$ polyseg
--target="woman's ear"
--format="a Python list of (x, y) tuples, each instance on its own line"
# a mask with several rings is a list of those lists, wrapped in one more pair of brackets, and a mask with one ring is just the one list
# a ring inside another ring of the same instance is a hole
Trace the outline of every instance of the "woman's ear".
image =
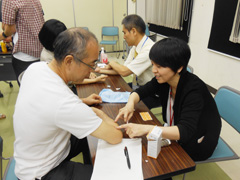
[(183, 68), (183, 66), (182, 66), (178, 69), (177, 73), (180, 74)]

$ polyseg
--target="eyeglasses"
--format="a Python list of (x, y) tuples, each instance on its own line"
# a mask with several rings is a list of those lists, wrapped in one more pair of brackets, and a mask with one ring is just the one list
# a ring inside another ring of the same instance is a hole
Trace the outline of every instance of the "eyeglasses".
[(94, 64), (95, 63), (93, 66), (91, 66), (83, 62), (82, 60), (71, 54), (69, 55), (71, 55), (76, 59), (90, 68), (94, 70), (95, 70), (97, 66), (98, 60), (95, 60)]

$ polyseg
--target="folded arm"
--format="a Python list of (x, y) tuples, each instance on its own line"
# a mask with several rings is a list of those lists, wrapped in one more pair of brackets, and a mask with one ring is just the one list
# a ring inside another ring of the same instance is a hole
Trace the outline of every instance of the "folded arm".
[(130, 75), (134, 73), (129, 69), (129, 68), (114, 61), (111, 61), (109, 64), (110, 67), (114, 70), (120, 75), (124, 77)]

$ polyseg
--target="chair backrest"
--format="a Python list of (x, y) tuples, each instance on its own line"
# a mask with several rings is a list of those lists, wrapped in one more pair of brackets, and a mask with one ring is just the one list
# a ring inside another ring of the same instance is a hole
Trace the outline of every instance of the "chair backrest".
[(87, 27), (80, 27), (82, 28), (88, 31), (89, 31), (89, 28)]
[(149, 29), (147, 23), (146, 26), (145, 32), (146, 36), (150, 36), (150, 34)]
[(187, 71), (190, 71), (188, 72), (193, 73), (193, 68), (192, 67), (188, 65), (187, 67)]
[[(17, 180), (17, 178), (14, 171), (15, 167), (15, 159), (13, 157), (9, 158), (4, 158), (2, 157), (3, 147), (3, 140), (0, 135), (0, 179), (3, 180)], [(5, 160), (9, 160), (5, 171), (4, 173), (4, 177), (3, 175), (2, 170), (3, 169), (2, 165), (2, 161), (3, 159)]]
[(234, 128), (239, 132), (240, 132), (240, 91), (237, 90), (227, 86), (223, 86), (219, 88), (214, 98), (216, 102), (220, 116)]
[(9, 161), (4, 174), (3, 180), (18, 180), (18, 178), (16, 176), (14, 171), (15, 167), (15, 160), (12, 156), (9, 160)]
[(103, 27), (102, 28), (102, 36), (119, 36), (119, 28), (114, 26), (109, 27), (107, 26)]

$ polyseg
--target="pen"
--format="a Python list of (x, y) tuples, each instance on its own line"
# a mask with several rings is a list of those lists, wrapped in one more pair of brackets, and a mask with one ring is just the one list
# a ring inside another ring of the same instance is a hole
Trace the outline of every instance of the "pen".
[(131, 167), (129, 155), (127, 147), (125, 145), (124, 152), (126, 157), (128, 168), (131, 169)]

